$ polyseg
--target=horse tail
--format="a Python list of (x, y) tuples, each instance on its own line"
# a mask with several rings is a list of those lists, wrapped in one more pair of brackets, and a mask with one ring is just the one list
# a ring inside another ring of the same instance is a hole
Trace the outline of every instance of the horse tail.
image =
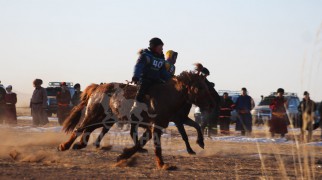
[(72, 132), (75, 128), (76, 126), (79, 122), (82, 116), (82, 112), (85, 107), (87, 106), (88, 101), (93, 93), (99, 86), (98, 84), (90, 84), (82, 93), (80, 99), (80, 103), (72, 109), (71, 113), (70, 114), (65, 120), (63, 124), (63, 130), (67, 133)]

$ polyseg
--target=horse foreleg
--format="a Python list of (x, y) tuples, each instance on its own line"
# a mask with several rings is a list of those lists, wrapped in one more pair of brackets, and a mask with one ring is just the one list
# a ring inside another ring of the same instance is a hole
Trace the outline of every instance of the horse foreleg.
[(140, 149), (140, 147), (138, 139), (138, 130), (139, 122), (137, 118), (133, 115), (131, 117), (131, 125), (130, 134), (132, 139), (134, 143), (134, 146), (130, 148), (126, 148), (124, 149), (122, 154), (118, 156), (117, 160), (118, 162), (122, 160), (130, 158), (133, 155)]
[(61, 143), (58, 147), (57, 149), (60, 151), (63, 151), (68, 150), (77, 138), (82, 132), (80, 131), (75, 130), (71, 135), (68, 141), (64, 143)]
[(167, 170), (173, 170), (177, 168), (174, 166), (170, 166), (164, 163), (162, 155), (161, 141), (162, 129), (159, 128), (155, 126), (153, 128), (153, 136), (155, 151), (156, 160), (157, 168)]
[(131, 117), (131, 123), (130, 134), (133, 141), (135, 145), (138, 145), (138, 133), (139, 121), (133, 114)]
[(196, 154), (192, 149), (190, 145), (188, 137), (184, 128), (184, 125), (181, 123), (176, 123), (176, 126), (178, 130), (181, 135), (183, 140), (184, 140), (186, 147), (188, 153), (191, 154)]
[(147, 127), (146, 130), (140, 138), (139, 141), (139, 150), (137, 150), (141, 153), (143, 153), (147, 152), (147, 149), (142, 148), (146, 145), (146, 143), (152, 138), (152, 134), (151, 127)]
[(186, 117), (183, 123), (184, 124), (186, 124), (187, 125), (195, 128), (197, 132), (197, 139), (196, 143), (202, 148), (204, 149), (204, 140), (202, 130), (199, 124), (188, 117)]

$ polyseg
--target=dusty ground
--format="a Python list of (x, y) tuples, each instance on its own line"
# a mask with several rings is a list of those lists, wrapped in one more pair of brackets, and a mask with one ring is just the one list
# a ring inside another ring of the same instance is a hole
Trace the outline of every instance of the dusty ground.
[[(68, 136), (60, 132), (30, 132), (9, 128), (0, 128), (0, 134), (3, 138), (0, 142), (0, 179), (103, 179), (120, 178), (137, 179), (141, 178), (170, 179), (280, 179), (322, 179), (322, 147), (306, 145), (301, 143), (297, 146), (292, 143), (288, 144), (246, 143), (238, 143), (214, 141), (206, 138), (206, 147), (204, 151), (195, 144), (196, 132), (192, 129), (188, 127), (188, 133), (191, 137), (190, 141), (193, 149), (197, 152), (197, 155), (188, 155), (184, 150), (184, 144), (176, 130), (172, 127), (168, 132), (172, 137), (163, 137), (164, 157), (166, 163), (177, 166), (177, 170), (172, 171), (158, 170), (155, 165), (153, 151), (153, 147), (150, 143), (147, 146), (149, 153), (136, 155), (121, 167), (115, 167), (116, 160), (117, 156), (121, 153), (123, 148), (131, 146), (130, 137), (125, 135), (119, 135), (111, 133), (105, 137), (103, 144), (106, 148), (99, 150), (90, 145), (85, 149), (76, 151), (72, 150), (62, 152), (58, 152), (56, 148), (58, 144), (66, 140)], [(20, 120), (19, 124), (23, 126), (28, 126), (32, 122)], [(255, 132), (254, 136), (265, 136), (264, 132)], [(48, 127), (57, 125), (54, 121)], [(314, 139), (318, 140), (317, 132)]]

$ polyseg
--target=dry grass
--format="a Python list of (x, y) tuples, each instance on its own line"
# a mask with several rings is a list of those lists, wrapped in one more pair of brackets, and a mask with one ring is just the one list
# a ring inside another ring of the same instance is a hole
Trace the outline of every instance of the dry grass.
[[(151, 143), (147, 144), (149, 154), (138, 154), (133, 158), (116, 166), (116, 157), (121, 153), (123, 148), (131, 146), (131, 138), (111, 140), (116, 137), (110, 134), (103, 139), (103, 144), (108, 146), (99, 151), (90, 145), (85, 149), (77, 151), (70, 150), (65, 152), (57, 152), (55, 147), (69, 137), (63, 133), (36, 133), (18, 132), (11, 129), (9, 130), (2, 129), (0, 133), (1, 137), (5, 137), (0, 143), (0, 178), (23, 179), (21, 178), (34, 179), (53, 178), (57, 179), (62, 178), (66, 179), (71, 178), (94, 179), (101, 178), (148, 178), (171, 179), (206, 179), (322, 179), (322, 147), (310, 146), (299, 143), (282, 144), (217, 142), (206, 138), (206, 147), (204, 151), (194, 143), (194, 139), (190, 140), (192, 147), (197, 151), (197, 156), (191, 156), (182, 151), (185, 147), (177, 131), (172, 127), (167, 131), (172, 133), (171, 139), (163, 138), (163, 150), (165, 162), (179, 167), (174, 171), (157, 170), (154, 160), (153, 146)], [(188, 127), (188, 134), (195, 137), (197, 133), (192, 129)], [(266, 134), (258, 130), (253, 136), (263, 137)], [(319, 132), (315, 132), (315, 138), (317, 138)], [(54, 125), (52, 121), (50, 126)]]

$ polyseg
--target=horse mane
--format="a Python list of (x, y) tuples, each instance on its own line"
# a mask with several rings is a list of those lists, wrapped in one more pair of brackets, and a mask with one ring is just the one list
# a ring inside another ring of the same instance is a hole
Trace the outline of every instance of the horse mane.
[(194, 70), (196, 71), (184, 71), (182, 72), (177, 76), (174, 77), (185, 86), (190, 86), (192, 82), (194, 82), (198, 80), (196, 79), (200, 77), (200, 73), (204, 67), (201, 63), (195, 63), (194, 66), (195, 64), (195, 68)]
[(187, 86), (191, 85), (191, 81), (192, 83), (199, 75), (191, 71), (184, 71), (182, 72), (177, 76), (175, 78), (184, 85), (188, 85)]

